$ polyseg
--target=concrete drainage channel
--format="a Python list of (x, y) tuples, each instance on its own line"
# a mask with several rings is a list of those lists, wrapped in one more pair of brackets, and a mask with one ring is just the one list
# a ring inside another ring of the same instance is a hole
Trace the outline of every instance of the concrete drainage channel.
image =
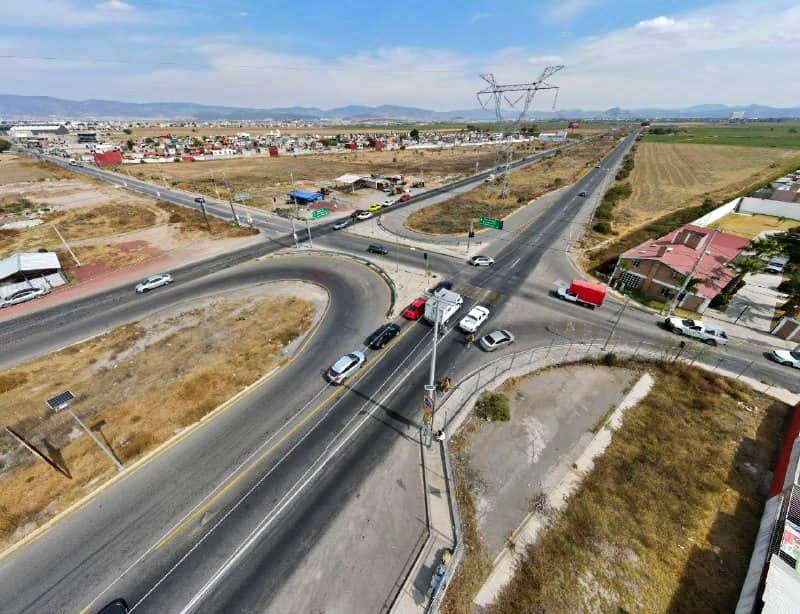
[[(593, 340), (588, 342), (553, 344), (531, 348), (506, 355), (489, 362), (462, 378), (439, 403), (434, 420), (433, 431), (444, 430), (448, 439), (460, 428), (481, 392), (497, 388), (507, 379), (552, 366), (588, 359), (598, 359), (612, 353), (620, 357), (655, 362), (679, 360), (734, 379), (740, 379), (753, 388), (789, 404), (796, 404), (800, 399), (800, 395), (778, 388), (742, 374), (714, 367), (697, 361), (706, 348), (700, 348), (696, 354), (685, 353), (682, 357), (677, 347), (656, 345), (641, 342), (637, 345), (607, 344), (602, 340)], [(406, 575), (402, 587), (389, 610), (394, 613), (419, 612), (432, 613), (438, 611), (449, 584), (464, 555), (464, 541), (456, 494), (456, 488), (448, 446), (443, 442), (422, 448), (424, 470), (428, 473), (423, 477), (428, 515), (427, 540), (423, 543), (411, 568)], [(452, 556), (437, 587), (430, 595), (419, 589), (426, 584), (441, 561), (441, 553), (444, 548), (451, 549)], [(446, 487), (449, 512), (446, 518), (436, 512), (437, 501), (430, 496), (438, 494), (431, 487), (431, 481), (442, 476)], [(507, 567), (513, 569), (513, 560)]]

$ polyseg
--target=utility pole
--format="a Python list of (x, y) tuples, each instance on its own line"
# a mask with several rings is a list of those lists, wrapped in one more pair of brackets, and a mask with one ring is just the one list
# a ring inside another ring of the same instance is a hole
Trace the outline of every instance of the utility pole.
[(218, 200), (221, 200), (220, 194), (215, 179), (214, 175), (213, 170), (211, 172), (212, 184), (215, 190), (216, 195)]
[(211, 228), (210, 223), (208, 219), (206, 210), (205, 205), (205, 197), (196, 197), (195, 200), (200, 206), (208, 231), (211, 233)]
[(223, 178), (225, 182), (228, 193), (228, 197), (230, 206), (235, 223), (239, 226), (239, 222), (238, 217), (235, 211), (233, 202), (232, 198), (232, 194), (230, 186), (227, 180), (226, 174), (223, 171)]
[(685, 277), (680, 289), (670, 302), (667, 317), (671, 317), (674, 310), (677, 306), (679, 301), (679, 297), (685, 294), (686, 290), (690, 283), (694, 273), (708, 250), (708, 248), (712, 242), (714, 237), (718, 231), (715, 226), (708, 237), (708, 241), (699, 251), (698, 256), (689, 272)]
[(313, 248), (313, 246), (310, 228), (310, 223), (309, 219), (306, 219), (307, 233), (310, 247)]
[(620, 320), (630, 301), (630, 297), (628, 296), (623, 306), (620, 310), (609, 334), (602, 348), (602, 351), (605, 351), (615, 331)]
[(299, 245), (297, 233), (295, 227), (295, 218), (291, 216), (292, 229), (292, 233), (295, 243), (295, 248), (299, 248)]
[(61, 241), (75, 262), (78, 268), (80, 268), (81, 264), (77, 257), (64, 238), (59, 231), (54, 223), (51, 223), (51, 225)]
[(466, 252), (468, 255), (470, 248), (470, 243), (471, 239), (474, 235), (474, 221), (470, 219), (470, 225), (468, 233), (466, 248)]

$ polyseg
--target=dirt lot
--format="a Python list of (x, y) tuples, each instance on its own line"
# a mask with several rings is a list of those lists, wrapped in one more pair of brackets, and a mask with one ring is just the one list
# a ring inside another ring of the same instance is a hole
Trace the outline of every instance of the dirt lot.
[(128, 464), (194, 422), (264, 374), (284, 363), (324, 308), (327, 298), (324, 290), (309, 284), (289, 282), (255, 286), (240, 292), (180, 305), (135, 323), (121, 326), (103, 335), (0, 373), (0, 423), (14, 427), (72, 475), (71, 481), (36, 459), (5, 431), (0, 436), (0, 548), (15, 541), (108, 479), (117, 470), (94, 443), (76, 428), (68, 414), (44, 410), (44, 400), (68, 384), (78, 399), (71, 406), (123, 461)]
[[(763, 509), (765, 486), (789, 407), (730, 380), (684, 365), (647, 366), (657, 380), (645, 400), (627, 413), (623, 424), (569, 503), (567, 509), (526, 553), (514, 577), (491, 609), (493, 613), (555, 611), (732, 612), (735, 608)], [(628, 368), (643, 368), (631, 363)]]
[[(315, 189), (346, 173), (372, 174), (403, 174), (415, 178), (424, 173), (426, 184), (432, 186), (475, 172), (476, 161), (483, 170), (495, 163), (496, 148), (492, 146), (471, 148), (424, 149), (287, 156), (272, 158), (264, 156), (202, 162), (131, 165), (125, 168), (140, 178), (152, 181), (161, 181), (163, 177), (175, 187), (214, 196), (218, 193), (224, 198), (231, 192), (248, 191), (251, 196), (248, 205), (271, 210), (275, 208), (272, 199), (276, 197), (278, 206), (283, 206), (287, 192), (292, 189), (292, 175), (297, 189)], [(519, 146), (520, 153), (531, 153), (537, 148), (545, 148), (542, 144), (529, 143)]]
[(610, 139), (603, 138), (576, 146), (554, 157), (512, 171), (509, 195), (503, 199), (499, 199), (499, 188), (494, 185), (485, 185), (449, 200), (426, 207), (411, 214), (406, 221), (407, 226), (413, 230), (434, 234), (450, 234), (463, 233), (469, 230), (470, 220), (476, 221), (481, 216), (504, 218), (534, 199), (549, 191), (574, 182), (601, 159), (616, 143)]
[[(0, 166), (0, 259), (18, 251), (34, 251), (41, 248), (57, 251), (69, 278), (84, 279), (97, 273), (132, 264), (169, 250), (206, 240), (251, 235), (253, 231), (236, 227), (215, 218), (210, 218), (210, 234), (200, 214), (187, 209), (158, 202), (100, 182), (87, 181), (75, 174), (55, 166), (19, 156), (12, 158), (4, 156)], [(54, 229), (54, 224), (69, 243), (82, 265), (79, 269), (68, 254)]]

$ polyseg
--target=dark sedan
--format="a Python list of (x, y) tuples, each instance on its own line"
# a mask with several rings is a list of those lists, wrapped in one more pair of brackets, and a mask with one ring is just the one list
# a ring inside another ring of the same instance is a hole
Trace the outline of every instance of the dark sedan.
[(368, 337), (367, 342), (368, 347), (375, 350), (383, 348), (386, 344), (397, 336), (400, 332), (400, 328), (397, 324), (391, 323), (387, 323), (379, 328)]

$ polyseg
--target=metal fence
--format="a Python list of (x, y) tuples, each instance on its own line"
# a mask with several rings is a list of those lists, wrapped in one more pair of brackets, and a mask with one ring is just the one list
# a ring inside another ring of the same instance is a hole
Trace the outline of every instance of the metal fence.
[[(777, 384), (773, 375), (762, 365), (756, 365), (754, 361), (741, 360), (721, 353), (719, 348), (714, 349), (699, 343), (679, 338), (674, 343), (658, 345), (643, 341), (631, 343), (606, 339), (589, 339), (584, 341), (573, 341), (534, 347), (504, 355), (485, 364), (464, 376), (439, 403), (437, 413), (441, 420), (439, 427), (451, 433), (461, 425), (482, 391), (499, 385), (508, 378), (555, 365), (582, 360), (600, 360), (610, 354), (622, 359), (633, 359), (656, 362), (680, 362), (691, 365), (696, 363), (714, 372), (724, 370), (726, 375), (739, 379), (746, 376), (766, 385), (765, 392)], [(437, 612), (449, 583), (463, 557), (464, 545), (460, 514), (457, 503), (457, 487), (447, 449), (445, 445), (445, 463), (456, 541), (452, 559), (443, 579), (427, 608), (426, 612)]]

